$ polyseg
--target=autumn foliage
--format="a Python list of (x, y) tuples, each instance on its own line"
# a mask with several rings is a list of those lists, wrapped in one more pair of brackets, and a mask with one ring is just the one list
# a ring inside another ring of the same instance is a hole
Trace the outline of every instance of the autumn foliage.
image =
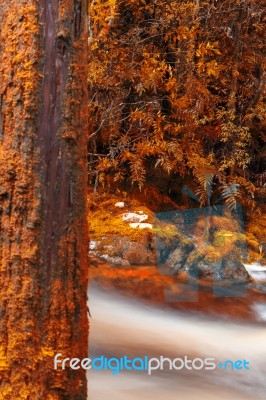
[[(202, 204), (206, 203), (206, 191), (210, 182), (216, 192), (227, 193), (234, 184), (237, 189), (233, 197), (251, 205), (254, 194), (259, 193), (265, 181), (265, 132), (263, 92), (265, 81), (265, 50), (263, 38), (265, 33), (265, 11), (262, 1), (249, 0), (203, 1), (135, 1), (97, 0), (90, 4), (89, 13), (90, 18), (89, 59), (91, 66), (88, 77), (90, 96), (89, 164), (91, 168), (90, 183), (94, 185), (120, 186), (129, 181), (141, 189), (148, 185), (158, 185), (162, 193), (170, 195), (177, 203), (183, 183), (188, 182), (193, 189), (199, 191)], [(228, 203), (233, 205), (235, 199), (229, 198)]]

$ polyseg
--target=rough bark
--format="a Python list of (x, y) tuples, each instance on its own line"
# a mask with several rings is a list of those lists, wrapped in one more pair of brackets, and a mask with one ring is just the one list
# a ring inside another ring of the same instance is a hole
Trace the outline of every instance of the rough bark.
[(61, 353), (66, 357), (86, 358), (88, 347), (88, 326), (86, 306), (87, 275), (86, 172), (87, 99), (86, 94), (87, 2), (83, 0), (8, 0), (0, 4), (0, 168), (0, 400), (13, 399), (86, 399), (86, 377), (83, 370), (54, 371), (53, 358), (56, 353)]

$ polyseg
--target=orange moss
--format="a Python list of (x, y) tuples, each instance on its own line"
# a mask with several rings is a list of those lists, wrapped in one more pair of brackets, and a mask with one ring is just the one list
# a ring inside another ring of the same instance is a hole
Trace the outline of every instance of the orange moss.
[[(43, 90), (47, 77), (42, 70), (44, 64), (51, 61), (52, 68), (56, 69), (56, 60), (49, 60), (50, 54), (44, 54), (44, 31), (46, 14), (41, 7), (47, 5), (46, 1), (25, 0), (19, 1), (11, 0), (0, 4), (1, 25), (0, 84), (0, 120), (4, 122), (0, 129), (0, 230), (0, 299), (0, 400), (25, 399), (29, 400), (38, 398), (54, 400), (68, 397), (78, 399), (87, 396), (85, 371), (72, 375), (67, 371), (53, 372), (53, 355), (58, 352), (75, 356), (86, 357), (88, 340), (88, 325), (86, 307), (87, 273), (87, 245), (86, 206), (86, 145), (87, 123), (86, 76), (84, 72), (87, 64), (86, 45), (86, 1), (82, 0), (82, 37), (73, 40), (80, 44), (67, 48), (64, 75), (65, 84), (56, 108), (57, 118), (53, 128), (53, 136), (49, 136), (51, 121), (49, 117), (53, 111), (53, 93), (45, 94)], [(71, 26), (74, 2), (69, 0), (63, 20)], [(62, 136), (68, 130), (75, 133), (75, 149)], [(52, 157), (55, 157), (54, 182), (49, 181), (51, 175), (47, 174)], [(43, 104), (48, 105), (48, 118), (43, 118)], [(53, 22), (56, 35), (60, 27), (55, 17)], [(47, 216), (51, 207), (55, 212), (47, 224)], [(53, 0), (53, 10), (57, 10), (61, 1)], [(60, 150), (50, 157), (49, 150), (56, 148)], [(57, 71), (51, 70), (50, 76), (58, 78)], [(43, 150), (45, 140), (48, 144), (46, 155)], [(70, 196), (70, 182), (63, 176), (72, 177)], [(74, 69), (78, 63), (83, 64), (80, 70)], [(40, 125), (46, 126), (42, 137)], [(64, 209), (59, 200), (68, 203)], [(53, 238), (48, 235), (51, 225)], [(50, 186), (52, 196), (47, 198)], [(61, 156), (66, 158), (63, 165)], [(53, 259), (48, 257), (50, 251)], [(67, 68), (71, 64), (75, 67)]]

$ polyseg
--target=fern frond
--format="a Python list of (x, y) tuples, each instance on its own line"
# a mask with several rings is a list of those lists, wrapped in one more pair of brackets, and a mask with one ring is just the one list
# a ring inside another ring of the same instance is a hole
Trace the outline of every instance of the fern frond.
[(237, 205), (236, 199), (239, 195), (239, 184), (235, 183), (232, 183), (232, 185), (229, 185), (224, 182), (222, 185), (222, 192), (221, 196), (224, 200), (227, 207), (232, 210), (232, 209), (236, 209), (236, 205)]
[(213, 191), (214, 179), (215, 175), (212, 173), (206, 173), (204, 174), (199, 174), (197, 178), (199, 182), (200, 186), (196, 191), (196, 195), (199, 197), (201, 205), (210, 205), (210, 201)]

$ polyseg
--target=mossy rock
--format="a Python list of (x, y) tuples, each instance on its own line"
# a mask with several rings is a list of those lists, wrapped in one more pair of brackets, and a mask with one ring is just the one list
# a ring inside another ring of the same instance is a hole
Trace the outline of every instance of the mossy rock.
[(195, 248), (195, 247), (192, 241), (187, 239), (183, 239), (178, 242), (177, 246), (174, 250), (174, 251), (170, 253), (165, 263), (172, 273), (175, 274), (181, 272), (186, 263), (186, 262), (189, 257), (191, 253)]
[(243, 264), (239, 260), (235, 259), (222, 257), (219, 251), (215, 247), (209, 246), (209, 248), (202, 249), (198, 251), (193, 252), (188, 259), (185, 265), (185, 271), (190, 275), (196, 278), (203, 279), (210, 279), (216, 281), (229, 281), (233, 283), (242, 282), (249, 282), (251, 279)]
[(248, 223), (246, 225), (246, 232), (248, 249), (249, 257), (249, 262), (253, 262), (255, 261), (259, 262), (263, 264), (266, 262), (266, 215), (266, 207), (263, 207), (260, 213), (256, 212), (250, 214), (248, 219)]

